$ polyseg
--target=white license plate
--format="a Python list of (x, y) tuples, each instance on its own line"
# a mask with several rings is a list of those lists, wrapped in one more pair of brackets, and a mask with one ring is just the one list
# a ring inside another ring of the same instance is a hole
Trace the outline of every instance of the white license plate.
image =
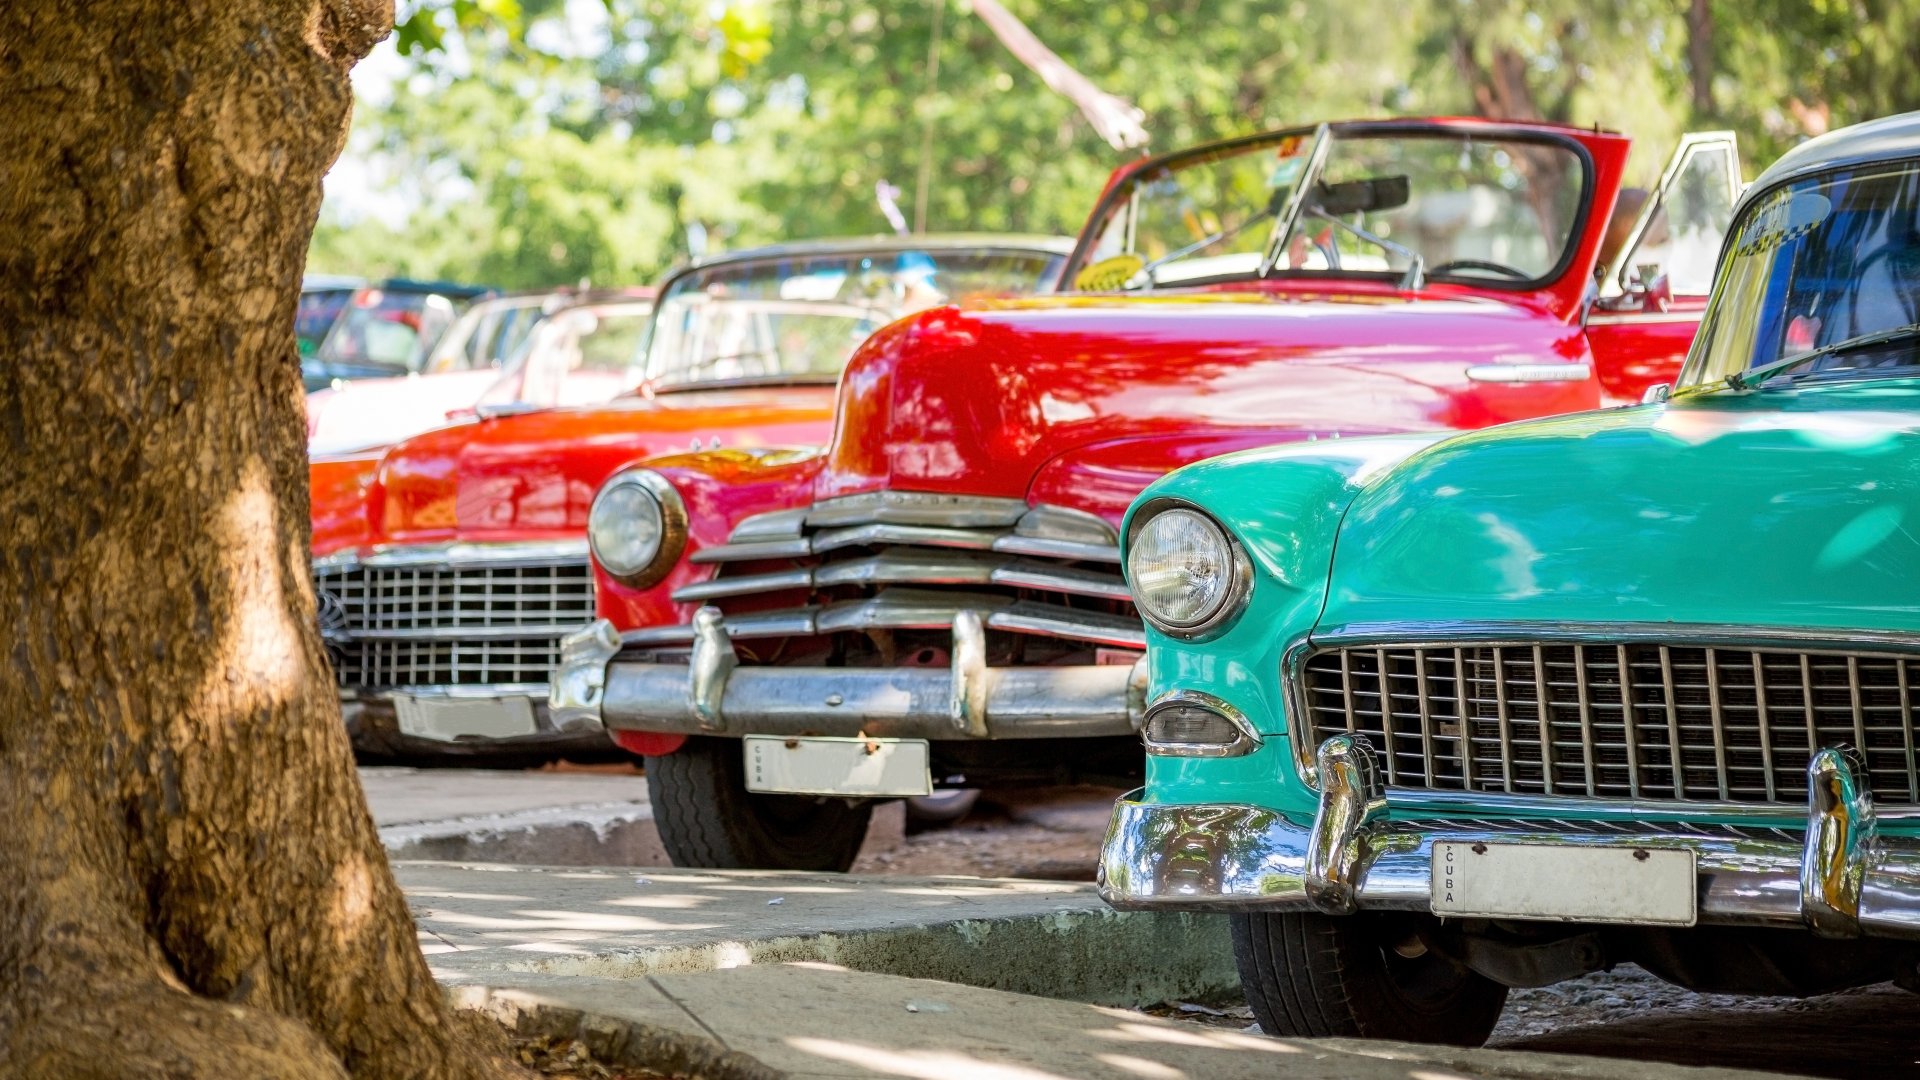
[(929, 744), (923, 740), (748, 736), (743, 739), (747, 790), (758, 792), (883, 797), (930, 795)]
[(537, 730), (532, 701), (524, 697), (478, 698), (426, 698), (401, 695), (393, 699), (399, 729), (403, 734), (448, 742), (462, 737), (503, 738), (533, 734)]
[(1692, 926), (1697, 918), (1695, 855), (1691, 850), (1456, 842), (1435, 842), (1432, 853), (1431, 910), (1438, 915), (1606, 923)]

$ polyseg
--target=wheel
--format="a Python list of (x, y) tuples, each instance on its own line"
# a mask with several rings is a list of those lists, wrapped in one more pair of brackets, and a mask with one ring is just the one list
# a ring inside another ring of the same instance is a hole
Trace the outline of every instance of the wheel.
[(837, 798), (755, 794), (745, 790), (742, 746), (736, 739), (692, 738), (676, 753), (644, 759), (654, 820), (669, 858), (675, 866), (711, 869), (773, 869), (841, 872), (849, 869), (866, 835), (872, 804)]
[(909, 797), (906, 801), (906, 820), (908, 830), (916, 833), (949, 827), (961, 821), (971, 812), (979, 797), (978, 789), (943, 789), (926, 796)]
[(1356, 1037), (1469, 1046), (1482, 1045), (1494, 1027), (1506, 1000), (1507, 988), (1425, 949), (1413, 932), (1412, 920), (1363, 915), (1336, 917), (1310, 913), (1260, 913), (1232, 915), (1231, 924), (1236, 962), (1248, 1003), (1266, 1034), (1299, 1037)]

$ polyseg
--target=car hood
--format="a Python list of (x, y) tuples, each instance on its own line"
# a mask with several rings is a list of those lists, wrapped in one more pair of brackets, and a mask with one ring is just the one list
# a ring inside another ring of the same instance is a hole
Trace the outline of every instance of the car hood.
[(637, 460), (689, 449), (820, 446), (830, 431), (833, 390), (823, 386), (691, 391), (624, 398), (593, 408), (559, 409), (482, 419), (436, 430), (398, 444), (386, 454), (368, 497), (376, 501), (371, 516), (372, 539), (378, 543), (477, 542), (579, 535), (595, 491), (614, 470)]
[(1414, 457), (1370, 485), (1351, 505), (1338, 537), (1329, 592), (1317, 633), (1327, 635), (1383, 624), (1542, 623), (1672, 623), (1743, 627), (1920, 630), (1920, 605), (1914, 602), (1914, 569), (1920, 565), (1920, 382), (1877, 381), (1761, 393), (1690, 395), (1663, 406), (1645, 406), (1536, 421), (1450, 439)]
[[(1087, 447), (1106, 446), (1101, 468), (1113, 468), (1126, 453), (1113, 447), (1236, 433), (1258, 437), (1221, 447), (1342, 434), (1477, 427), (1502, 419), (1499, 391), (1482, 394), (1468, 385), (1464, 372), (1470, 364), (1583, 360), (1587, 352), (1578, 331), (1538, 309), (1477, 298), (1411, 299), (1397, 295), (1188, 294), (1159, 296), (1054, 296), (927, 311), (882, 330), (862, 347), (842, 379), (839, 424), (816, 485), (819, 498), (882, 488), (1023, 498), (1049, 463)], [(1596, 400), (1588, 384), (1565, 384), (1571, 396), (1560, 408), (1588, 407)], [(1155, 449), (1156, 457), (1132, 488), (1181, 461)]]
[(501, 377), (500, 373), (491, 369), (357, 381), (308, 394), (309, 455), (326, 456), (354, 453), (385, 446), (448, 423), (450, 413), (472, 408)]

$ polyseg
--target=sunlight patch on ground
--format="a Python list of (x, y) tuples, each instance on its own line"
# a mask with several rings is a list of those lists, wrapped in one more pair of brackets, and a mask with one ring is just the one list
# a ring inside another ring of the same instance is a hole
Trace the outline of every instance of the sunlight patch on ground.
[(1058, 1074), (1024, 1066), (996, 1063), (958, 1052), (927, 1050), (899, 1051), (845, 1041), (795, 1036), (786, 1040), (788, 1045), (803, 1052), (865, 1068), (878, 1074), (926, 1080), (1070, 1080)]
[(1271, 1053), (1302, 1053), (1301, 1048), (1273, 1039), (1227, 1031), (1214, 1031), (1133, 1021), (1120, 1023), (1114, 1029), (1089, 1031), (1092, 1036), (1124, 1042), (1156, 1043), (1206, 1049), (1247, 1050)]

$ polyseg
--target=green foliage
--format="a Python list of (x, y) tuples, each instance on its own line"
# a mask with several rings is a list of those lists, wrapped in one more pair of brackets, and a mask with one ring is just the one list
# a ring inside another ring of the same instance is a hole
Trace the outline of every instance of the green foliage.
[[(394, 175), (395, 196), (417, 206), (404, 230), (324, 214), (310, 261), (316, 270), (462, 277), (521, 287), (588, 278), (603, 284), (652, 279), (703, 237), (711, 249), (808, 236), (884, 232), (875, 184), (897, 186), (905, 215), (932, 230), (1077, 231), (1108, 171), (1121, 162), (1074, 108), (1011, 55), (962, 0), (599, 0), (606, 17), (584, 48), (563, 0), (422, 0), (402, 10), (397, 42), (414, 72), (359, 117), (355, 145)], [(1820, 123), (1839, 124), (1920, 104), (1920, 0), (1716, 0), (1710, 5), (1712, 109), (1695, 117), (1688, 0), (1417, 0), (1390, 7), (1329, 0), (1111, 0), (1105, 3), (1008, 0), (1006, 5), (1071, 66), (1145, 111), (1155, 150), (1316, 119), (1396, 113), (1490, 113), (1608, 126), (1636, 136), (1635, 179), (1649, 183), (1681, 130), (1725, 124), (1740, 130), (1752, 169)]]

